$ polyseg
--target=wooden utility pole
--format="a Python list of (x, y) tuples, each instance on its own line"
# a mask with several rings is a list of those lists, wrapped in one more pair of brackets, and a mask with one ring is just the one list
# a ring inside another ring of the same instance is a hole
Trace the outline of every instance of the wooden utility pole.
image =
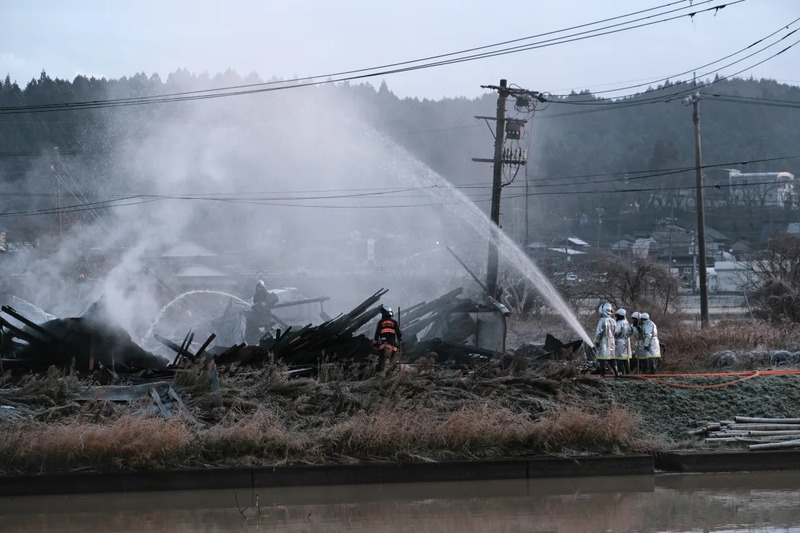
[(534, 100), (545, 101), (540, 93), (519, 88), (509, 88), (506, 80), (501, 78), (499, 86), (481, 86), (489, 89), (496, 90), (498, 94), (496, 116), (492, 117), (475, 116), (477, 119), (496, 120), (494, 138), (494, 155), (492, 159), (480, 158), (472, 158), (477, 162), (493, 162), (493, 169), (492, 192), (490, 214), (491, 224), (486, 282), (485, 286), (487, 297), (498, 298), (498, 286), (499, 254), (498, 249), (500, 230), (500, 202), (501, 198), (503, 166), (507, 164), (516, 165), (526, 165), (527, 154), (522, 150), (513, 151), (504, 149), (506, 128), (510, 127), (508, 139), (520, 139), (523, 131), (523, 125), (528, 121), (514, 118), (506, 119), (506, 101), (511, 96), (517, 97), (516, 108), (533, 111), (535, 104)]
[(500, 226), (500, 204), (502, 180), (504, 138), (505, 126), (505, 104), (509, 93), (507, 89), (507, 80), (501, 79), (497, 89), (498, 93), (493, 164), (493, 174), (490, 219), (492, 223), (490, 236), (486, 286), (487, 296), (497, 298), (497, 283), (499, 264), (498, 245)]
[[(698, 271), (700, 299), (701, 326), (705, 327), (709, 321), (707, 279), (707, 264), (705, 234), (703, 189), (700, 123), (700, 113), (699, 106), (700, 96), (698, 90), (683, 102), (693, 104), (693, 115), (695, 146), (696, 193), (697, 215), (697, 251), (699, 258), (699, 267)], [(694, 84), (696, 89), (696, 78)]]

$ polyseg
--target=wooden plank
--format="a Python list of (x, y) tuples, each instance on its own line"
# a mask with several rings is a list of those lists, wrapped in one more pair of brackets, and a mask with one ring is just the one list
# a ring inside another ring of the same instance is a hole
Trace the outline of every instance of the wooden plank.
[(151, 388), (166, 390), (170, 387), (169, 382), (163, 381), (158, 382), (147, 383), (136, 385), (123, 385), (97, 386), (82, 390), (78, 394), (78, 400), (83, 401), (98, 400), (115, 401), (136, 402), (148, 394)]
[(4, 312), (9, 315), (35, 330), (43, 335), (47, 336), (51, 341), (57, 341), (58, 337), (51, 332), (37, 324), (29, 320), (23, 316), (10, 306), (1, 306), (0, 311)]
[(169, 419), (171, 415), (168, 409), (162, 402), (159, 394), (155, 387), (151, 387), (149, 390), (149, 394), (155, 403), (164, 418)]
[(213, 340), (216, 338), (216, 334), (212, 333), (200, 348), (193, 358), (198, 359), (199, 359)]

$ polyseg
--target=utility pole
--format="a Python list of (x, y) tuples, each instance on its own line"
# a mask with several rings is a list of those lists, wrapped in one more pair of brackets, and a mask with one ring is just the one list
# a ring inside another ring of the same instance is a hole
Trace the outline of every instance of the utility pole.
[[(699, 103), (700, 99), (699, 90), (694, 94), (684, 99), (685, 104), (691, 103), (693, 107), (693, 116), (695, 144), (696, 195), (697, 211), (697, 241), (699, 260), (699, 270), (698, 274), (699, 280), (701, 323), (701, 327), (707, 326), (709, 318), (708, 307), (707, 274), (707, 264), (705, 234), (704, 209), (702, 175), (702, 166)], [(693, 83), (696, 89), (696, 77)]]
[(489, 244), (486, 285), (487, 297), (498, 298), (498, 289), (497, 284), (499, 265), (499, 257), (498, 248), (500, 227), (500, 202), (501, 198), (503, 166), (507, 164), (514, 165), (526, 165), (527, 153), (521, 150), (513, 151), (504, 149), (507, 130), (509, 139), (519, 140), (522, 136), (526, 120), (506, 118), (506, 101), (511, 96), (516, 97), (516, 108), (533, 110), (535, 106), (534, 100), (545, 101), (539, 92), (531, 91), (519, 88), (509, 88), (506, 80), (501, 78), (499, 86), (488, 85), (481, 87), (494, 90), (498, 93), (496, 117), (475, 116), (486, 121), (495, 120), (494, 142), (494, 155), (492, 159), (480, 158), (472, 158), (477, 162), (493, 162), (492, 196), (491, 201), (490, 218), (492, 223)]

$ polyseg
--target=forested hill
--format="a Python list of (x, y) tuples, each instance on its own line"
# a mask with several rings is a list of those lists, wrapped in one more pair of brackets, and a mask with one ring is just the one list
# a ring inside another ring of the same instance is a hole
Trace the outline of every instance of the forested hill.
[[(677, 196), (681, 187), (691, 188), (695, 173), (673, 171), (694, 166), (692, 108), (681, 100), (696, 91), (686, 80), (676, 80), (621, 99), (609, 100), (587, 92), (550, 96), (546, 85), (529, 88), (545, 93), (547, 102), (539, 103), (534, 113), (515, 111), (513, 101), (508, 102), (509, 116), (528, 120), (524, 138), (509, 145), (528, 151), (529, 166), (516, 174), (510, 168), (507, 177), (515, 182), (505, 189), (504, 217), (527, 196), (531, 223), (542, 227), (572, 224), (582, 213), (590, 219), (601, 207), (610, 222), (627, 206), (651, 204), (654, 190)], [(255, 76), (243, 78), (231, 72), (212, 77), (179, 70), (164, 80), (142, 74), (116, 80), (76, 77), (73, 81), (52, 79), (45, 73), (21, 87), (7, 76), (0, 86), (0, 176), (5, 191), (32, 177), (43, 155), (51, 153), (54, 146), (80, 164), (84, 186), (111, 192), (125, 184), (109, 157), (118, 141), (115, 125), (120, 119), (145, 121), (182, 104), (87, 108), (58, 112), (42, 106), (177, 93), (192, 90), (260, 83)], [(488, 184), (491, 179), (491, 165), (470, 161), (474, 157), (491, 158), (493, 151), (492, 133), (476, 115), (494, 115), (497, 95), (490, 92), (477, 99), (457, 98), (434, 101), (396, 97), (385, 82), (377, 90), (369, 85), (327, 85), (299, 90), (297, 96), (313, 102), (315, 91), (337, 94), (358, 109), (361, 118), (389, 136), (455, 184)], [(768, 79), (700, 80), (703, 164), (750, 171), (787, 171), (800, 176), (800, 88)], [(743, 240), (756, 241), (766, 214), (755, 209), (748, 224), (728, 218), (713, 223), (724, 231), (741, 232)], [(667, 212), (662, 204), (638, 217), (654, 217), (669, 214), (691, 221), (692, 210), (673, 203)], [(788, 209), (779, 216), (781, 223), (795, 217)], [(6, 204), (17, 208), (26, 201), (18, 198)], [(258, 98), (275, 98), (268, 91)]]

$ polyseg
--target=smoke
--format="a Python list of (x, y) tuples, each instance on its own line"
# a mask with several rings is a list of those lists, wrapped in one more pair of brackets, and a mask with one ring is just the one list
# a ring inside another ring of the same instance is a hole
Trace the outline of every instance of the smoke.
[[(101, 296), (113, 318), (137, 339), (149, 326), (162, 307), (179, 293), (191, 289), (221, 287), (237, 297), (250, 298), (255, 280), (263, 277), (270, 288), (294, 286), (312, 296), (331, 296), (325, 310), (330, 316), (346, 311), (383, 286), (391, 291), (384, 299), (397, 308), (430, 299), (466, 282), (466, 274), (445, 249), (449, 244), (461, 250), (466, 260), (485, 256), (485, 242), (472, 242), (457, 220), (442, 215), (442, 198), (430, 195), (411, 174), (419, 168), (410, 156), (398, 160), (396, 145), (370, 127), (368, 114), (343, 87), (322, 87), (238, 97), (104, 111), (105, 161), (89, 169), (77, 158), (62, 157), (64, 180), (74, 179), (71, 196), (63, 191), (70, 204), (84, 204), (83, 192), (100, 191), (101, 196), (88, 198), (90, 208), (71, 214), (67, 231), (24, 257), (25, 269), (19, 268), (15, 291), (53, 314), (72, 317)], [(180, 257), (166, 252), (190, 244), (199, 245), (215, 255), (204, 257)], [(109, 194), (130, 197), (112, 209), (94, 209), (94, 202), (108, 198)], [(186, 301), (185, 311), (208, 317), (203, 301)], [(220, 277), (187, 275), (198, 264)]]

